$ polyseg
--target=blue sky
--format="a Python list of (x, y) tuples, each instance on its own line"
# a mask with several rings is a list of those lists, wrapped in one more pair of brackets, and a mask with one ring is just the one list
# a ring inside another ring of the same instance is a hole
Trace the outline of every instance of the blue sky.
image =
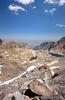
[(0, 0), (0, 37), (6, 39), (24, 40), (28, 40), (26, 41), (33, 40), (56, 40), (64, 36), (65, 36), (65, 0)]

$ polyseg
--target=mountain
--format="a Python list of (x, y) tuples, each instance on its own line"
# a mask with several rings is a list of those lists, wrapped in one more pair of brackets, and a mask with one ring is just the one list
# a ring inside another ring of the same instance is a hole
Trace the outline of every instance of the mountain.
[(33, 48), (36, 50), (44, 50), (48, 49), (54, 45), (56, 43), (51, 41), (49, 42), (44, 42), (39, 45)]
[(44, 42), (39, 45), (33, 48), (36, 50), (42, 50), (51, 49), (58, 50), (65, 49), (65, 37), (62, 37), (62, 38), (55, 42), (52, 41), (48, 42)]
[(58, 50), (65, 49), (65, 37), (62, 37), (62, 38), (55, 42), (55, 44), (51, 47), (54, 49)]

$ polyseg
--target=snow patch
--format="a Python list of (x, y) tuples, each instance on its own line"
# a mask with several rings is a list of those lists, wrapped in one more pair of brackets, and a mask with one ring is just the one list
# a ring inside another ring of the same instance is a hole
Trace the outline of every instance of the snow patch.
[(1, 74), (1, 70), (3, 66), (4, 65), (0, 65), (0, 76)]
[(43, 80), (41, 79), (37, 79), (37, 81), (40, 81), (38, 82), (43, 83)]
[(50, 67), (51, 71), (53, 69), (60, 68), (60, 66), (54, 66)]
[(27, 62), (25, 61), (20, 64), (25, 64)]
[(2, 66), (4, 65), (0, 65), (0, 68), (4, 67)]
[(34, 60), (30, 61), (30, 62), (34, 63), (36, 60)]
[(36, 68), (36, 67), (33, 65), (29, 67), (25, 72), (14, 78), (10, 80), (2, 82), (1, 84), (0, 82), (0, 85), (6, 85), (16, 80), (17, 79), (18, 79), (27, 73), (31, 72), (32, 71)]
[(52, 63), (50, 63), (46, 65), (50, 66), (59, 62), (58, 60), (54, 61), (50, 62)]
[(54, 74), (55, 74), (53, 70), (51, 70), (52, 77)]
[(33, 64), (32, 66), (30, 66), (27, 70), (28, 73), (32, 71), (36, 68)]

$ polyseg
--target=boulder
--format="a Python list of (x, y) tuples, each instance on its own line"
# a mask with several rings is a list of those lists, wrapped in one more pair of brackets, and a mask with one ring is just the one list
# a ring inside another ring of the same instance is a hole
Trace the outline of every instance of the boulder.
[(59, 95), (54, 91), (49, 90), (49, 88), (48, 88), (44, 85), (39, 82), (40, 81), (35, 80), (28, 85), (28, 86), (31, 91), (36, 94), (40, 96), (48, 96)]

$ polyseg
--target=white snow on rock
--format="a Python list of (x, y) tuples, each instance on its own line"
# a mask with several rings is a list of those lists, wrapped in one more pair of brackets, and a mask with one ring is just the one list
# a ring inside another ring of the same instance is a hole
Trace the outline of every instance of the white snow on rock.
[(36, 68), (36, 67), (33, 65), (29, 67), (25, 72), (14, 78), (10, 80), (2, 82), (1, 84), (0, 82), (0, 85), (6, 85), (16, 80), (17, 79), (18, 79), (27, 73), (31, 72), (32, 71)]
[(20, 64), (25, 64), (27, 62), (25, 61)]
[(55, 73), (52, 69), (51, 72), (51, 73), (53, 77)]
[(33, 64), (32, 66), (30, 66), (27, 70), (28, 73), (32, 71), (36, 68)]
[(1, 74), (1, 70), (3, 66), (4, 65), (0, 65), (0, 76)]
[(0, 68), (4, 67), (2, 66), (4, 65), (0, 65)]
[(24, 73), (10, 80), (2, 82), (1, 84), (0, 82), (0, 85), (6, 85), (14, 81), (22, 76), (26, 74), (26, 72), (24, 72)]
[(51, 61), (53, 62), (46, 64), (49, 66), (53, 65), (59, 62), (57, 59), (56, 61)]
[(37, 81), (40, 81), (38, 82), (43, 83), (43, 80), (41, 79), (37, 79)]
[(33, 61), (31, 61), (29, 62), (33, 63), (37, 60), (31, 60)]
[(54, 66), (50, 67), (51, 71), (53, 69), (60, 68), (60, 66)]

